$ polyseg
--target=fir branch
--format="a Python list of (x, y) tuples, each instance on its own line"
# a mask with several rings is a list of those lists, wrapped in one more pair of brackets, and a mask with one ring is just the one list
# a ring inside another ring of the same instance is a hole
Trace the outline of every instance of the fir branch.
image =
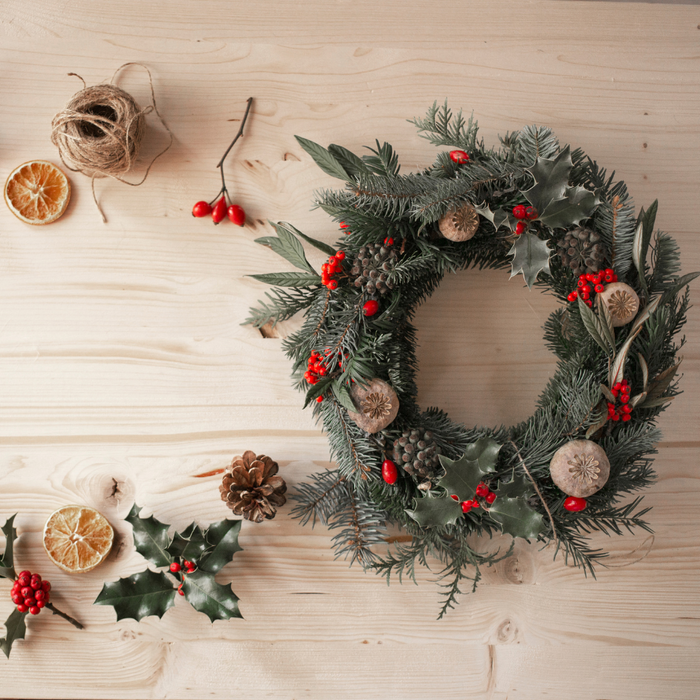
[(418, 128), (420, 137), (429, 140), (434, 146), (453, 146), (463, 150), (470, 154), (475, 150), (478, 130), (478, 123), (474, 119), (472, 114), (466, 122), (463, 117), (461, 109), (454, 117), (446, 99), (444, 105), (438, 106), (436, 101), (428, 111), (426, 117), (422, 119), (416, 118), (408, 120)]

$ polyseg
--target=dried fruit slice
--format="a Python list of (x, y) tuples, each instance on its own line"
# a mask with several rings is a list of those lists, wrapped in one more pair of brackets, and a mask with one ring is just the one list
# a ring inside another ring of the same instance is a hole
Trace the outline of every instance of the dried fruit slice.
[(68, 178), (59, 168), (47, 161), (30, 161), (19, 166), (10, 174), (5, 184), (4, 194), (6, 203), (11, 212), (25, 223), (36, 225), (48, 224), (58, 219), (65, 211), (70, 200), (71, 188)]
[(46, 522), (43, 534), (44, 547), (51, 561), (67, 573), (82, 573), (93, 569), (107, 557), (112, 547), (114, 535), (112, 527), (104, 517), (96, 510), (86, 506), (68, 505), (54, 512)]

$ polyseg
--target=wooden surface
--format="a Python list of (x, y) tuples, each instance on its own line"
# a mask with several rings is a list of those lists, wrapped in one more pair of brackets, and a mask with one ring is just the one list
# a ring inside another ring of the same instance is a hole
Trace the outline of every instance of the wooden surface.
[[(424, 573), (418, 585), (392, 585), (332, 558), (327, 530), (302, 528), (285, 510), (272, 522), (242, 527), (242, 551), (220, 575), (239, 594), (245, 619), (211, 624), (181, 601), (161, 619), (115, 622), (114, 609), (90, 605), (104, 582), (142, 569), (123, 519), (134, 501), (176, 526), (222, 519), (216, 479), (196, 480), (192, 475), (224, 466), (235, 453), (251, 448), (279, 459), (291, 487), (328, 463), (328, 446), (291, 387), (279, 340), (239, 324), (266, 288), (244, 275), (284, 268), (284, 263), (252, 241), (270, 230), (265, 220), (288, 220), (307, 233), (332, 241), (336, 231), (322, 212), (310, 210), (313, 189), (337, 184), (317, 169), (292, 138), (296, 134), (357, 149), (377, 138), (394, 143), (406, 171), (431, 162), (435, 152), (406, 121), (437, 99), (474, 111), (487, 142), (526, 123), (545, 123), (626, 180), (639, 206), (659, 198), (658, 224), (682, 243), (684, 271), (700, 269), (697, 225), (700, 187), (700, 13), (696, 7), (652, 4), (435, 0), (416, 2), (138, 2), (3, 0), (0, 10), (0, 180), (26, 159), (58, 159), (49, 139), (50, 120), (81, 84), (67, 72), (80, 73), (90, 85), (106, 79), (125, 61), (142, 61), (152, 69), (160, 108), (176, 140), (139, 189), (102, 181), (96, 187), (109, 224), (101, 225), (85, 178), (73, 176), (74, 196), (65, 218), (46, 228), (24, 226), (0, 205), (0, 521), (19, 511), (18, 564), (51, 576), (57, 604), (87, 623), (82, 633), (46, 613), (30, 621), (28, 635), (0, 665), (0, 697), (17, 698), (456, 699), (689, 700), (700, 695), (698, 417), (700, 381), (700, 314), (693, 309), (686, 331), (683, 394), (663, 417), (657, 483), (647, 494), (654, 539), (639, 535), (600, 541), (614, 556), (596, 582), (520, 541), (512, 558), (487, 572), (478, 593), (464, 597), (457, 611), (437, 623), (437, 590)], [(439, 405), (467, 424), (509, 424), (527, 417), (555, 364), (541, 341), (541, 326), (554, 302), (497, 272), (473, 272), (449, 279), (420, 311), (421, 404)], [(41, 548), (41, 528), (50, 511), (67, 503), (88, 503), (105, 513), (123, 539), (105, 566), (74, 578), (51, 567)], [(257, 98), (249, 130), (226, 168), (232, 189), (250, 217), (246, 229), (191, 219), (191, 204), (214, 195), (219, 185), (214, 164), (235, 132), (248, 95)], [(119, 83), (145, 104), (149, 93), (140, 68), (130, 68)], [(144, 157), (163, 145), (163, 129), (150, 122)], [(8, 583), (0, 581), (0, 621), (11, 611)]]

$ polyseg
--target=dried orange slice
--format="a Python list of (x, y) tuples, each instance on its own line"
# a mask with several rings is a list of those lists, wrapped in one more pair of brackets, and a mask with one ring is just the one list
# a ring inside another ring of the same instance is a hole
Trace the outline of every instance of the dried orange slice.
[(9, 176), (5, 184), (4, 194), (7, 205), (14, 215), (26, 223), (36, 225), (48, 224), (58, 219), (65, 211), (70, 200), (71, 188), (68, 178), (61, 170), (50, 162), (37, 160), (25, 163), (16, 168)]
[(44, 547), (51, 561), (67, 573), (80, 573), (92, 570), (106, 558), (112, 547), (114, 535), (112, 527), (104, 517), (94, 509), (86, 506), (68, 505), (54, 512), (46, 522), (43, 534)]

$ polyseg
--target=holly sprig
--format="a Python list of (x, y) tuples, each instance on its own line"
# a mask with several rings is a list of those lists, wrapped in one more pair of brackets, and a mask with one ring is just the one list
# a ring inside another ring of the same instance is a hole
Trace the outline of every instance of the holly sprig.
[(118, 620), (130, 618), (138, 621), (151, 615), (161, 616), (175, 604), (176, 594), (180, 594), (198, 611), (207, 615), (211, 621), (242, 617), (239, 608), (239, 599), (229, 585), (222, 585), (215, 580), (215, 576), (242, 547), (237, 543), (242, 521), (226, 520), (215, 523), (204, 529), (194, 522), (182, 531), (169, 535), (170, 526), (151, 516), (147, 518), (139, 516), (142, 508), (135, 504), (125, 520), (132, 525), (135, 549), (157, 568), (166, 568), (165, 572), (156, 572), (149, 569), (104, 585), (94, 604), (114, 606)]
[[(17, 588), (29, 582), (30, 576), (29, 572), (22, 572), (18, 578), (14, 565), (14, 545), (18, 535), (14, 523), (17, 513), (8, 518), (1, 529), (6, 539), (5, 550), (0, 557), (0, 577), (14, 581)], [(5, 622), (6, 636), (0, 639), (0, 650), (9, 658), (13, 643), (18, 640), (24, 639), (27, 631), (26, 620), (29, 610), (15, 608)], [(67, 614), (59, 610), (49, 601), (48, 592), (51, 585), (47, 584), (44, 603), (40, 605), (49, 609), (52, 613), (61, 617), (79, 629), (83, 629), (83, 625)], [(38, 614), (40, 607), (32, 608), (34, 614)], [(27, 581), (22, 581), (23, 577), (27, 577)]]

